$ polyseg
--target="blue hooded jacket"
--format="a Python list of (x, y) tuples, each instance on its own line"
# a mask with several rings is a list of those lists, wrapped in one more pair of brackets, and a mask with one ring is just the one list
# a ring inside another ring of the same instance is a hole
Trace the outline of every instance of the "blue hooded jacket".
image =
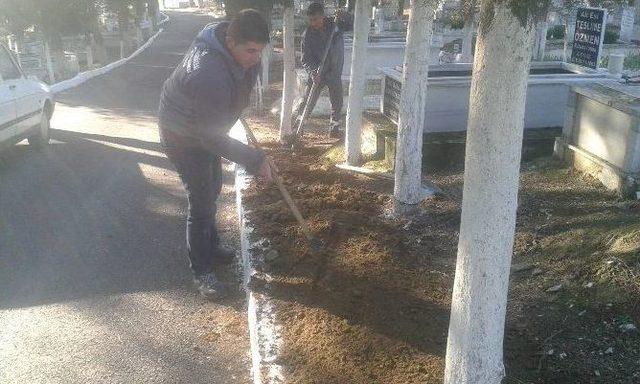
[(183, 146), (203, 148), (229, 160), (245, 166), (248, 171), (255, 173), (263, 161), (264, 155), (261, 151), (228, 137), (228, 132), (237, 121), (243, 109), (248, 106), (250, 94), (256, 82), (259, 65), (246, 70), (237, 64), (224, 45), (228, 23), (224, 22), (217, 24), (209, 24), (199, 34), (181, 62), (164, 84), (161, 95), (159, 110), (159, 126), (161, 131), (168, 132), (174, 137), (178, 137)]

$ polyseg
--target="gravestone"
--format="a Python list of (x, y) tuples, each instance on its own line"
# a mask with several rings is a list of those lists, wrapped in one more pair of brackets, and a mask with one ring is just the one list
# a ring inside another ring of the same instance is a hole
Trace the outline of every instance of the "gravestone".
[(573, 39), (573, 47), (570, 62), (575, 64), (594, 69), (598, 69), (599, 60), (603, 44), (606, 21), (606, 10), (597, 8), (578, 8)]
[(634, 36), (635, 11), (634, 7), (623, 7), (621, 11), (620, 30), (620, 40), (625, 42), (629, 42)]

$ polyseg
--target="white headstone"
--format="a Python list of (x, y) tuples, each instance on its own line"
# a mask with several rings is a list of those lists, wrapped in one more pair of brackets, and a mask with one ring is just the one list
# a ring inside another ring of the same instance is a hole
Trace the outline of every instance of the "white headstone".
[(620, 32), (620, 40), (628, 42), (632, 39), (634, 35), (634, 31), (635, 11), (634, 7), (625, 7), (621, 9)]
[(621, 77), (623, 69), (624, 61), (625, 56), (622, 54), (611, 54), (609, 57), (608, 69), (610, 74), (615, 76), (617, 77)]

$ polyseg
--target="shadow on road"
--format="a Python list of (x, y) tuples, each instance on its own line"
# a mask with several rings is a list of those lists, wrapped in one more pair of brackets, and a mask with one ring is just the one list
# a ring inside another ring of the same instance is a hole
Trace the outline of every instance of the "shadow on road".
[[(182, 213), (186, 204), (177, 183), (157, 182), (151, 177), (160, 172), (169, 177), (170, 165), (166, 158), (97, 143), (88, 138), (115, 141), (123, 145), (155, 151), (159, 149), (159, 144), (124, 138), (116, 139), (95, 135), (65, 131), (54, 131), (54, 139), (61, 142), (39, 152), (25, 145), (17, 146), (2, 154), (0, 173), (3, 191), (0, 195), (0, 225), (3, 234), (0, 246), (0, 308), (21, 307), (71, 300), (89, 296), (128, 292), (171, 289), (185, 284), (190, 278), (184, 259), (183, 232), (175, 229), (183, 227)], [(26, 155), (31, 156), (29, 163), (22, 161)]]

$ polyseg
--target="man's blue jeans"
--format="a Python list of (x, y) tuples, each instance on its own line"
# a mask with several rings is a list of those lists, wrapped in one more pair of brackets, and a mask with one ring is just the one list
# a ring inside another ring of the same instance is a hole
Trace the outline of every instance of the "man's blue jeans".
[(191, 269), (196, 276), (212, 272), (213, 268), (214, 252), (219, 242), (216, 226), (216, 201), (221, 191), (222, 185), (222, 177), (221, 158), (203, 149), (195, 147), (183, 147), (173, 134), (161, 131), (161, 140), (163, 148), (169, 160), (173, 163), (186, 190), (188, 201), (188, 211), (186, 235), (188, 254)]

